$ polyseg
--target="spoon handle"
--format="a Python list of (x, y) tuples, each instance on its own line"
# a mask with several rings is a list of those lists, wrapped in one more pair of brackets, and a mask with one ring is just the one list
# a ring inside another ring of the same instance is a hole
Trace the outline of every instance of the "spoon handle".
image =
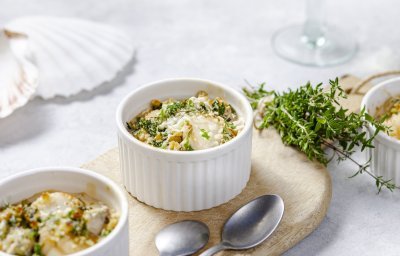
[(223, 250), (228, 249), (228, 247), (223, 243), (219, 243), (221, 244), (218, 244), (208, 249), (199, 255), (200, 256), (211, 256)]

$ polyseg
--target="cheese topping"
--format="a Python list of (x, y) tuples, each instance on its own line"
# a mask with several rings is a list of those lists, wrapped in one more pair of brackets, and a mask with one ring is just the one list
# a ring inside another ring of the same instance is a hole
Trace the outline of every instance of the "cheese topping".
[(115, 211), (104, 204), (93, 199), (84, 194), (78, 194), (74, 195), (61, 192), (43, 192), (32, 199), (23, 201), (21, 203), (0, 208), (0, 251), (15, 255), (36, 256), (42, 256), (49, 255), (54, 256), (71, 254), (87, 248), (93, 245), (109, 234), (115, 227), (118, 222), (118, 215)]
[(243, 119), (239, 117), (233, 107), (221, 98), (209, 99), (207, 92), (199, 91), (196, 97), (191, 97), (184, 100), (178, 100), (170, 99), (163, 102), (156, 100), (151, 100), (151, 109), (145, 111), (140, 114), (127, 123), (128, 130), (133, 136), (139, 140), (155, 147), (172, 150), (187, 151), (211, 148), (222, 144), (234, 138), (243, 129), (244, 125)]

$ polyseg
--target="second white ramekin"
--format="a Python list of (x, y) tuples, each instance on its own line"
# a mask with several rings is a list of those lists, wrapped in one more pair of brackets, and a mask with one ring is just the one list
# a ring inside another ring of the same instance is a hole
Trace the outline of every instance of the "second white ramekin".
[[(374, 174), (378, 176), (381, 176), (385, 179), (391, 179), (395, 184), (400, 185), (400, 141), (395, 138), (391, 137), (385, 133), (381, 132), (378, 133), (373, 142), (374, 148), (367, 150), (368, 157), (371, 157), (371, 169)], [(383, 105), (385, 101), (392, 97), (400, 95), (400, 78), (395, 78), (383, 82), (373, 87), (365, 96), (362, 101), (361, 107), (365, 107), (367, 112), (372, 116), (375, 116), (377, 108)], [(374, 126), (368, 125), (369, 134), (373, 134), (375, 130)]]
[[(182, 211), (196, 211), (215, 207), (228, 201), (240, 193), (244, 188), (249, 180), (251, 165), (252, 121), (253, 112), (250, 105), (244, 96), (227, 86), (207, 80), (186, 78), (164, 80), (144, 85), (124, 98), (118, 108), (116, 118), (118, 130), (120, 165), (124, 184), (129, 192), (139, 200), (149, 205), (167, 210)], [(208, 149), (196, 151), (174, 151), (155, 148), (137, 140), (126, 130), (126, 123), (141, 112), (149, 107), (149, 102), (155, 98), (164, 100), (170, 98), (180, 99), (193, 96), (200, 90), (208, 92), (211, 97), (221, 96), (228, 101), (244, 119), (245, 127), (234, 139), (222, 145)]]
[[(94, 172), (78, 168), (64, 167), (46, 167), (48, 168), (33, 169), (7, 178), (0, 181), (0, 200), (1, 204), (12, 203), (17, 203), (38, 193), (51, 190), (72, 193), (80, 193), (84, 192), (94, 198), (103, 202), (117, 210), (120, 214), (118, 224), (108, 236), (98, 243), (87, 249), (70, 255), (71, 256), (93, 256), (116, 255), (129, 256), (128, 204), (127, 199), (122, 189), (111, 180)], [(0, 252), (0, 256), (10, 256), (12, 255)]]

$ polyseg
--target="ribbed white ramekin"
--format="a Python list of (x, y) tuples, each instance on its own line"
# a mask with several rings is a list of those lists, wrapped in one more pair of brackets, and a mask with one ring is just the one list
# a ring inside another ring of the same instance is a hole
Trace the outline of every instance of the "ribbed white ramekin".
[[(245, 97), (233, 89), (215, 82), (199, 79), (179, 78), (164, 80), (145, 85), (128, 95), (119, 105), (116, 118), (117, 123), (120, 160), (120, 166), (124, 184), (129, 192), (139, 200), (149, 205), (167, 210), (182, 211), (196, 211), (215, 207), (228, 201), (240, 193), (246, 185), (250, 176), (251, 162), (252, 122), (252, 109)], [(211, 97), (221, 96), (228, 101), (245, 120), (245, 127), (234, 139), (222, 145), (209, 149), (183, 152), (166, 150), (153, 147), (137, 140), (127, 130), (125, 123), (149, 107), (150, 100), (171, 98), (180, 99), (195, 95), (200, 90), (208, 92)]]
[[(69, 255), (72, 256), (95, 256), (114, 255), (129, 256), (129, 247), (128, 202), (122, 189), (111, 180), (94, 172), (78, 168), (64, 167), (46, 167), (48, 168), (33, 169), (7, 178), (0, 181), (0, 203), (16, 203), (31, 197), (36, 194), (45, 191), (53, 190), (71, 193), (79, 193), (83, 192), (107, 204), (117, 210), (120, 215), (118, 223), (114, 230), (108, 236), (98, 243), (91, 247), (82, 251)], [(11, 255), (1, 252), (0, 256), (11, 256)]]
[[(367, 151), (368, 156), (371, 157), (371, 169), (374, 174), (378, 176), (381, 176), (385, 179), (391, 179), (395, 184), (400, 184), (400, 141), (382, 132), (378, 133), (373, 142), (375, 148), (369, 149)], [(363, 98), (361, 107), (365, 107), (367, 112), (371, 115), (375, 116), (377, 108), (381, 106), (387, 100), (391, 97), (400, 95), (400, 78), (395, 78), (383, 82), (373, 87)], [(369, 125), (368, 128), (370, 134), (375, 133), (375, 128)]]

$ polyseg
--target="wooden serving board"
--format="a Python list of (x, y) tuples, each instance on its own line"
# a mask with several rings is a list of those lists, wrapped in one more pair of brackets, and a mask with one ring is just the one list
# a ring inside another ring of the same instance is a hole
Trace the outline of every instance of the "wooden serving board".
[[(222, 252), (217, 255), (279, 255), (295, 245), (313, 231), (321, 222), (326, 214), (331, 199), (332, 187), (330, 176), (325, 167), (317, 163), (309, 161), (303, 154), (291, 147), (284, 146), (279, 135), (272, 128), (261, 133), (255, 130), (253, 138), (252, 167), (251, 176), (247, 186), (239, 196), (227, 203), (215, 208), (203, 211), (186, 213), (161, 210), (145, 205), (128, 194), (130, 209), (129, 223), (130, 235), (130, 256), (158, 255), (154, 240), (157, 232), (167, 225), (182, 220), (190, 219), (202, 221), (208, 225), (211, 233), (210, 240), (206, 248), (216, 244), (220, 241), (221, 229), (226, 219), (242, 205), (263, 194), (278, 194), (283, 198), (285, 205), (285, 212), (281, 224), (271, 237), (261, 245), (253, 249), (244, 251), (228, 251)], [(83, 168), (95, 171), (112, 179), (118, 183), (122, 184), (119, 168), (118, 149), (116, 147), (83, 166)], [(359, 107), (361, 98), (347, 99), (350, 109), (355, 110)], [(347, 88), (359, 80), (352, 77), (343, 78), (342, 84)]]

